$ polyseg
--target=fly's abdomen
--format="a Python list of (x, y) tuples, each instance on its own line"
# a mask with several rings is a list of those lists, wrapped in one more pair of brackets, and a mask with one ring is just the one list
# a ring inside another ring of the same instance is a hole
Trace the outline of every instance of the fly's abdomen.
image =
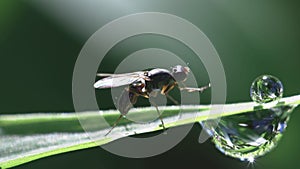
[(128, 112), (133, 106), (133, 104), (135, 104), (137, 100), (137, 94), (128, 90), (124, 89), (118, 101), (117, 107), (120, 112), (122, 115), (126, 115)]

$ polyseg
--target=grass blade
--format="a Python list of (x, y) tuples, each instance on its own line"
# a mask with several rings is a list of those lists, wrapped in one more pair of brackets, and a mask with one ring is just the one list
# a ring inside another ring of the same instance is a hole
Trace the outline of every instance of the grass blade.
[[(41, 113), (4, 115), (0, 115), (0, 168), (8, 168), (41, 158), (61, 153), (98, 146), (129, 135), (151, 132), (161, 130), (159, 119), (145, 124), (135, 123), (123, 118), (118, 125), (109, 136), (104, 137), (105, 133), (111, 128), (106, 125), (97, 123), (95, 120), (94, 125), (89, 126), (89, 134), (98, 134), (99, 136), (96, 142), (92, 141), (82, 127), (78, 119), (93, 120), (100, 116), (104, 117), (111, 126), (120, 114), (117, 110), (108, 110), (106, 111), (92, 111), (76, 113)], [(300, 95), (283, 98), (279, 103), (269, 103), (262, 105), (252, 102), (218, 105), (194, 105), (172, 106), (160, 107), (161, 110), (164, 110), (163, 117), (167, 128), (211, 119), (243, 113), (251, 112), (255, 110), (269, 109), (275, 107), (287, 105), (293, 105), (297, 106), (300, 102)], [(137, 108), (130, 111), (131, 116), (137, 116), (147, 119), (147, 115), (156, 111), (154, 107), (146, 107), (144, 108)], [(182, 114), (178, 115), (179, 111)]]

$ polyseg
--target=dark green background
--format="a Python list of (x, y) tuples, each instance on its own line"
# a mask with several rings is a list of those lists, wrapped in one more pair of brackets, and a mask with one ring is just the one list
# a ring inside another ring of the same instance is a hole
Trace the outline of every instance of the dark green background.
[[(263, 1), (221, 1), (217, 0), (187, 1), (176, 1), (172, 0), (160, 1), (97, 1), (98, 16), (91, 18), (82, 18), (80, 14), (89, 13), (89, 10), (79, 10), (73, 18), (84, 25), (87, 19), (92, 26), (86, 25), (87, 29), (84, 34), (79, 34), (77, 28), (57, 21), (60, 14), (54, 17), (29, 1), (20, 1), (0, 0), (0, 7), (0, 106), (0, 112), (9, 113), (74, 111), (71, 90), (73, 68), (77, 57), (86, 40), (98, 29), (105, 24), (119, 17), (132, 13), (150, 11), (170, 13), (188, 20), (200, 28), (208, 37), (214, 45), (220, 56), (225, 70), (227, 81), (227, 102), (250, 101), (249, 88), (253, 79), (262, 74), (271, 74), (277, 76), (284, 83), (284, 97), (300, 93), (299, 87), (300, 39), (300, 4), (296, 1), (281, 1), (277, 0)], [(197, 140), (201, 129), (200, 125), (195, 125), (191, 132), (181, 143), (171, 150), (161, 155), (145, 159), (132, 159), (120, 157), (105, 151), (98, 147), (49, 157), (19, 166), (18, 168), (103, 168), (107, 169), (124, 168), (182, 168), (195, 166), (199, 168), (249, 168), (248, 164), (225, 156), (216, 150), (210, 141), (200, 145)], [(111, 50), (102, 67), (103, 71), (113, 71), (120, 61), (129, 54), (137, 50), (150, 47), (156, 47), (169, 50), (177, 54), (190, 63), (193, 71), (204, 72), (201, 64), (192, 57), (192, 53), (181, 43), (164, 37), (154, 36), (139, 36), (124, 41)], [(255, 168), (293, 169), (298, 167), (300, 145), (299, 141), (300, 137), (298, 132), (300, 116), (299, 108), (292, 115), (286, 132), (278, 147), (270, 153), (258, 159), (254, 165)], [(104, 103), (103, 108), (112, 108), (112, 103), (108, 101)], [(204, 76), (199, 84), (204, 84), (207, 77)], [(203, 96), (205, 102), (209, 100), (207, 96)], [(67, 14), (68, 6), (64, 6), (65, 10)], [(104, 95), (110, 93), (103, 91)], [(117, 61), (112, 61), (113, 56)]]

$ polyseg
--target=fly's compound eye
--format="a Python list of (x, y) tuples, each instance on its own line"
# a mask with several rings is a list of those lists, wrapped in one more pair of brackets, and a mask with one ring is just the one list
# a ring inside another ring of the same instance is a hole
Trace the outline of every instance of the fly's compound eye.
[(183, 66), (179, 65), (176, 66), (175, 65), (172, 69), (173, 74), (174, 73), (178, 73), (185, 72), (185, 70)]

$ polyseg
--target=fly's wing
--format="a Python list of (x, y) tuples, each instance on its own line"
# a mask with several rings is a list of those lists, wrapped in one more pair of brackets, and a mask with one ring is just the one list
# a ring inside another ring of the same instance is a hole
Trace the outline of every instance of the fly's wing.
[(139, 71), (141, 72), (128, 73), (122, 74), (105, 74), (103, 73), (97, 74), (97, 76), (106, 77), (97, 81), (94, 85), (94, 88), (100, 88), (98, 89), (105, 88), (110, 88), (122, 86), (131, 84), (132, 83), (139, 80), (151, 80), (146, 76), (145, 76), (143, 71)]

